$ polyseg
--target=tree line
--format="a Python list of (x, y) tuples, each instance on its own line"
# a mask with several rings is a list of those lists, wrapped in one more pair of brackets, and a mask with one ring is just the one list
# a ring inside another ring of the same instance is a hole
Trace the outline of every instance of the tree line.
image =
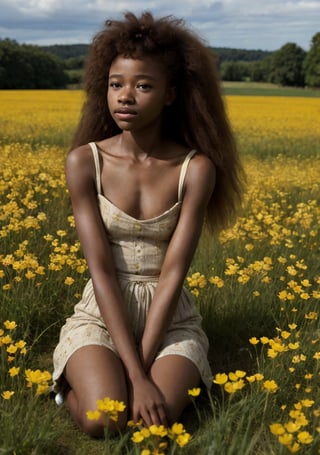
[[(311, 87), (320, 87), (320, 31), (312, 37), (310, 51), (306, 51), (294, 43), (287, 43), (278, 50), (274, 52), (255, 50), (224, 48), (211, 48), (216, 58), (217, 64), (222, 80), (229, 81), (240, 81), (269, 82), (284, 86)], [(41, 47), (33, 45), (21, 44), (9, 39), (0, 39), (0, 89), (38, 89), (65, 88), (70, 85), (81, 86), (82, 72), (89, 46), (85, 44), (71, 45), (57, 45)]]
[(224, 61), (220, 62), (220, 72), (222, 80), (233, 81), (243, 81), (248, 80), (256, 82), (269, 82), (283, 86), (307, 87), (320, 88), (320, 31), (312, 37), (310, 50), (307, 52), (295, 43), (287, 43), (278, 50), (261, 59), (254, 61), (246, 61), (242, 60), (234, 61)]

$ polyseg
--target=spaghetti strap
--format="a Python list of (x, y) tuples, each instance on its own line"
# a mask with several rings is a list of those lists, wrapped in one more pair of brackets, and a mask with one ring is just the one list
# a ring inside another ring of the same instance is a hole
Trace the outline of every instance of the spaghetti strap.
[(180, 175), (179, 179), (178, 194), (178, 202), (181, 202), (182, 200), (183, 187), (186, 174), (188, 165), (191, 159), (194, 155), (196, 152), (196, 150), (191, 150), (185, 158), (185, 159), (181, 167)]
[(100, 194), (101, 194), (101, 177), (100, 166), (99, 153), (96, 145), (95, 142), (88, 143), (91, 148), (93, 155), (95, 164), (96, 174), (96, 181), (97, 193)]

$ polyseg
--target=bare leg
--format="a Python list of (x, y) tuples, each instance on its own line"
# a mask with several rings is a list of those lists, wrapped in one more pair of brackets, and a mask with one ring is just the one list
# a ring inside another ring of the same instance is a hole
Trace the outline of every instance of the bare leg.
[[(108, 397), (114, 400), (123, 401), (127, 406), (128, 398), (127, 387), (124, 369), (121, 361), (112, 351), (102, 346), (91, 345), (80, 348), (72, 355), (67, 363), (64, 374), (70, 388), (66, 395), (66, 402), (72, 416), (83, 431), (94, 437), (103, 437), (104, 429), (106, 423), (103, 417), (97, 421), (92, 421), (87, 418), (86, 414), (87, 410), (96, 410), (96, 400)], [(127, 421), (127, 409), (119, 414), (118, 422), (110, 421), (109, 428), (111, 432), (123, 429)]]
[(155, 361), (150, 370), (150, 375), (153, 381), (162, 393), (165, 399), (168, 419), (171, 424), (178, 421), (183, 410), (190, 402), (190, 398), (187, 390), (198, 386), (200, 382), (200, 374), (196, 366), (190, 360), (185, 357), (177, 355), (167, 355)]

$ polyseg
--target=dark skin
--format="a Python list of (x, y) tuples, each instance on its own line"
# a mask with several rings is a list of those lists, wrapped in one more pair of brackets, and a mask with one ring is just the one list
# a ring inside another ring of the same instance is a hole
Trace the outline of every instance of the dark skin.
[[(167, 356), (155, 361), (156, 354), (170, 323), (201, 233), (207, 205), (215, 186), (215, 168), (207, 157), (198, 153), (190, 161), (185, 181), (180, 217), (167, 250), (155, 294), (149, 310), (140, 346), (136, 347), (122, 295), (119, 287), (111, 250), (99, 210), (96, 191), (95, 170), (91, 149), (87, 144), (69, 153), (66, 163), (66, 174), (76, 222), (77, 230), (93, 283), (96, 299), (107, 328), (120, 356), (101, 346), (90, 346), (79, 350), (69, 359), (64, 373), (71, 389), (66, 397), (72, 414), (85, 431), (93, 435), (100, 435), (104, 424), (102, 420), (91, 425), (84, 417), (85, 411), (95, 408), (95, 399), (106, 396), (123, 401), (128, 405), (130, 417), (137, 421), (142, 418), (148, 427), (152, 424), (168, 426), (172, 421), (177, 420), (188, 401), (187, 390), (198, 385), (200, 381), (199, 372), (192, 362), (182, 356)], [(168, 84), (165, 72), (159, 63), (153, 59), (134, 60), (119, 56), (112, 64), (109, 75), (108, 102), (110, 113), (123, 132), (119, 135), (97, 143), (100, 152), (102, 189), (104, 196), (125, 213), (136, 219), (151, 219), (171, 208), (177, 201), (178, 182), (181, 165), (189, 150), (182, 146), (165, 140), (161, 135), (161, 120), (165, 106), (173, 102), (176, 93)], [(128, 416), (126, 411), (119, 419), (118, 427), (124, 427)], [(85, 368), (86, 379), (79, 380), (79, 373)]]

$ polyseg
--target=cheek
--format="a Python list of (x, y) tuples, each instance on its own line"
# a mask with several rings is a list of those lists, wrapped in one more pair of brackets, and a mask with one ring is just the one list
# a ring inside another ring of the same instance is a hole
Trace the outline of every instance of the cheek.
[(112, 105), (113, 101), (112, 93), (108, 90), (107, 89), (106, 98), (107, 102), (107, 106), (110, 107)]

